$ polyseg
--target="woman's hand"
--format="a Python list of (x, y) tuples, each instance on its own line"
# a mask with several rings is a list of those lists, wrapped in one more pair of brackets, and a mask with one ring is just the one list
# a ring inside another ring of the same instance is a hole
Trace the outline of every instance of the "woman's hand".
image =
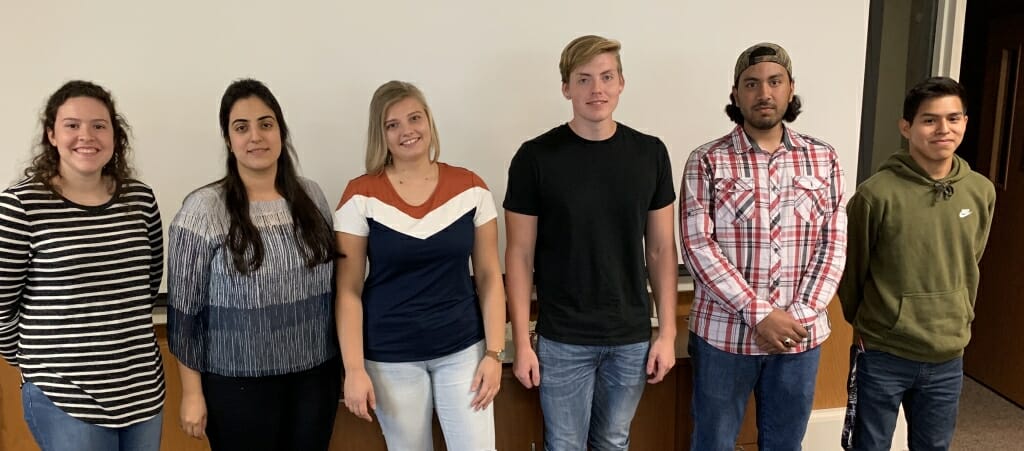
[(205, 399), (201, 393), (199, 394), (186, 394), (182, 396), (180, 411), (180, 428), (188, 435), (196, 439), (202, 439), (206, 437), (205, 430), (207, 423), (207, 409)]
[(373, 384), (365, 370), (358, 370), (356, 371), (346, 372), (344, 384), (344, 402), (349, 411), (358, 417), (370, 422), (373, 422), (370, 410), (375, 410), (376, 406)]
[(481, 410), (487, 408), (499, 392), (502, 372), (502, 364), (496, 359), (486, 355), (480, 362), (474, 376), (471, 391), (476, 392), (476, 395), (472, 401), (471, 405), (475, 411)]

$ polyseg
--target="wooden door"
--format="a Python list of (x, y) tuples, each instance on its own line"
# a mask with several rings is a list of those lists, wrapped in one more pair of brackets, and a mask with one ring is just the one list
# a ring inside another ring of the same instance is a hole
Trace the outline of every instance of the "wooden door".
[(997, 199), (992, 230), (981, 266), (981, 279), (976, 307), (976, 317), (972, 327), (973, 337), (965, 355), (965, 372), (1019, 405), (1024, 405), (1024, 341), (1021, 335), (1020, 324), (1024, 323), (1024, 305), (1019, 298), (1024, 289), (1024, 279), (1019, 259), (1024, 253), (1024, 240), (1018, 234), (1024, 227), (1024, 117), (1024, 27), (1024, 16), (1017, 15), (993, 19), (990, 26), (986, 62), (983, 102), (972, 110), (978, 115), (967, 112), (971, 120), (980, 120), (978, 143), (978, 170), (996, 183)]

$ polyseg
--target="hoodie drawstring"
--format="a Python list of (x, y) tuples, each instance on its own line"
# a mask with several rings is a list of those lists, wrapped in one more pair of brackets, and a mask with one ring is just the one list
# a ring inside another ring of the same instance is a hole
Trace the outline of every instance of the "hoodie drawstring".
[(938, 202), (940, 196), (944, 200), (948, 200), (953, 196), (954, 192), (954, 188), (952, 184), (948, 182), (934, 182), (932, 186), (932, 191), (934, 192), (935, 196), (933, 200), (933, 205)]

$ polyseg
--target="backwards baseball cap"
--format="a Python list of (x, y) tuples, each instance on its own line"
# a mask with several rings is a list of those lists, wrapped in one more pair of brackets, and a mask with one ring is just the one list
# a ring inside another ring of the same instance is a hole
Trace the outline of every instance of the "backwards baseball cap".
[(738, 81), (740, 75), (749, 67), (762, 62), (773, 62), (783, 66), (787, 71), (790, 77), (792, 77), (792, 65), (791, 60), (786, 50), (777, 44), (764, 42), (753, 45), (741, 53), (736, 63), (734, 74), (734, 86)]

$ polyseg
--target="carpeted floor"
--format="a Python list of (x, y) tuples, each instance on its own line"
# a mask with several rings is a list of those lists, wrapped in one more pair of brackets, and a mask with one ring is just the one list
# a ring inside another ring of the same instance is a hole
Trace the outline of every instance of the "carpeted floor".
[(1024, 410), (996, 394), (969, 377), (965, 377), (956, 432), (954, 438), (952, 450), (959, 451), (1017, 451), (1024, 450)]

